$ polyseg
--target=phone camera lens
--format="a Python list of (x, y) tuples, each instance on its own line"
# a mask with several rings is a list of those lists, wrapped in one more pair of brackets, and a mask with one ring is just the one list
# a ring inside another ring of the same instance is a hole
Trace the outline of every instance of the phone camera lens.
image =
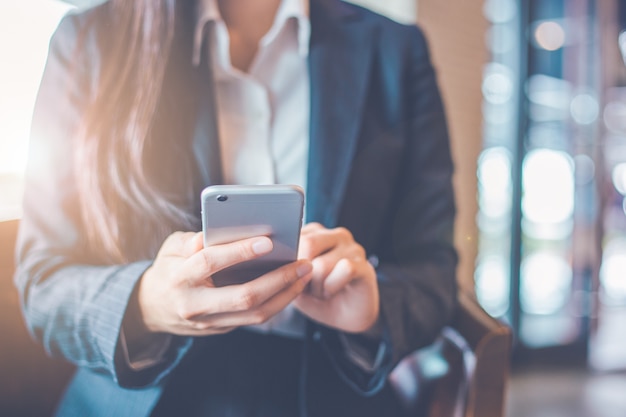
[(222, 202), (224, 202), (228, 200), (228, 196), (224, 195), (221, 195), (217, 196), (217, 201)]

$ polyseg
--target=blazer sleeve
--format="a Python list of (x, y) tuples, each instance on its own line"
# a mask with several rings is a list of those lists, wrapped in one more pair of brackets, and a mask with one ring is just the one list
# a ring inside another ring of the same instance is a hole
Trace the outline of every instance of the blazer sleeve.
[(397, 184), (385, 184), (394, 189), (392, 210), (382, 223), (384, 231), (370, 257), (375, 260), (380, 294), (380, 311), (379, 328), (374, 338), (350, 336), (353, 343), (360, 343), (379, 356), (376, 369), (366, 372), (350, 361), (338, 340), (338, 332), (317, 325), (318, 337), (340, 375), (350, 386), (363, 395), (373, 395), (380, 391), (393, 367), (406, 355), (433, 342), (444, 326), (450, 322), (456, 305), (457, 284), (456, 279), (457, 254), (453, 244), (454, 219), (456, 213), (452, 181), (453, 169), (445, 112), (425, 38), (419, 27), (409, 26), (404, 33), (408, 39), (406, 73), (402, 87), (405, 94), (405, 119), (406, 144)]
[(453, 169), (447, 125), (443, 104), (425, 37), (419, 28), (411, 26), (411, 59), (407, 79), (407, 109), (408, 142), (393, 213), (387, 224), (388, 233), (379, 252), (380, 263), (377, 269), (381, 300), (381, 311), (392, 346), (393, 362), (397, 362), (412, 351), (432, 343), (445, 325), (451, 321), (456, 305), (457, 293), (456, 270), (458, 259), (454, 244), (454, 223), (456, 212), (452, 179)]
[(92, 34), (84, 28), (84, 15), (70, 15), (63, 19), (51, 41), (48, 59), (40, 87), (33, 117), (23, 205), (23, 215), (17, 240), (15, 282), (19, 292), (27, 325), (33, 336), (40, 341), (51, 355), (63, 357), (77, 365), (111, 375), (115, 382), (123, 386), (142, 386), (158, 383), (178, 362), (190, 347), (191, 339), (178, 339), (159, 366), (140, 372), (131, 372), (121, 352), (119, 339), (121, 326), (136, 284), (152, 260), (148, 260), (122, 265), (96, 265), (82, 237), (78, 210), (75, 176), (72, 166), (72, 143), (89, 96), (91, 84), (97, 72), (98, 52)]

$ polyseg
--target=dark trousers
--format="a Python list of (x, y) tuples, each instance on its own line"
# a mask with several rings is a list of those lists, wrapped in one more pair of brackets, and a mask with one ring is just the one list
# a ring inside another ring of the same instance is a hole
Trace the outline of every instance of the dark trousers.
[(203, 338), (169, 378), (163, 394), (152, 415), (156, 417), (172, 416), (239, 417), (300, 417), (302, 402), (306, 403), (306, 417), (402, 417), (398, 402), (389, 387), (385, 387), (380, 393), (371, 397), (363, 397), (351, 389), (339, 376), (317, 344), (310, 342), (308, 348), (306, 382), (301, 377), (303, 366), (303, 341), (239, 330), (225, 335)]

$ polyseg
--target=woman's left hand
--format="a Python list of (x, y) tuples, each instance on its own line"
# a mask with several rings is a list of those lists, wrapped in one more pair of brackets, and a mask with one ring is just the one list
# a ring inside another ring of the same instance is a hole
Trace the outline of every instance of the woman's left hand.
[(318, 223), (309, 223), (302, 228), (298, 258), (311, 260), (313, 265), (312, 278), (307, 289), (295, 299), (295, 305), (302, 313), (315, 321), (336, 329), (352, 333), (359, 333), (368, 330), (376, 323), (379, 313), (379, 294), (375, 270), (366, 258), (366, 253), (362, 246), (355, 242), (351, 232), (344, 228), (328, 229)]

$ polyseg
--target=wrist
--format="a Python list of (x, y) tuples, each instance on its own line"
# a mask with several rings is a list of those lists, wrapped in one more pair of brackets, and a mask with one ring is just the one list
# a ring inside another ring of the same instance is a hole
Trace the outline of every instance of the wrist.
[(125, 319), (125, 326), (128, 325), (127, 329), (132, 332), (131, 335), (127, 335), (127, 339), (135, 339), (140, 340), (152, 338), (153, 335), (162, 333), (158, 326), (149, 319), (152, 317), (150, 306), (149, 287), (147, 284), (150, 280), (150, 276), (153, 272), (152, 266), (147, 269), (139, 280), (133, 293), (130, 298)]

